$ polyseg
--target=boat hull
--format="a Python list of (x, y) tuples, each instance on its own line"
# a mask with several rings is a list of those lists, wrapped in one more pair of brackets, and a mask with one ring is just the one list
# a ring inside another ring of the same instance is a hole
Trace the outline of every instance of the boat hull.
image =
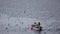
[(40, 28), (37, 28), (33, 27), (33, 30), (40, 30)]

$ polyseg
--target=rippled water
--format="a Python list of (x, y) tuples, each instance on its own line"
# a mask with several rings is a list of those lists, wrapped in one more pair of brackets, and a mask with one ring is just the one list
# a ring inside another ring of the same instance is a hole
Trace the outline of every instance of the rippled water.
[[(42, 27), (42, 31), (31, 30), (30, 31), (29, 26), (35, 22), (39, 22), (40, 21), (36, 19), (26, 18), (22, 18), (10, 17), (9, 19), (7, 18), (2, 17), (0, 20), (0, 34), (60, 34), (60, 29), (58, 28), (54, 28), (51, 26), (50, 25), (51, 28), (49, 28), (49, 26), (45, 24), (42, 24), (43, 22), (41, 24), (43, 28)], [(43, 27), (45, 26), (48, 26), (48, 28)], [(58, 24), (58, 26), (59, 26), (59, 25)]]

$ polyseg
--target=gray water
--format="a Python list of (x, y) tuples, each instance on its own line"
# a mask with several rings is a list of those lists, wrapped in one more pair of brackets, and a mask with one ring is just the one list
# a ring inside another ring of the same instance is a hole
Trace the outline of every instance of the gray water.
[[(0, 34), (60, 34), (60, 0), (0, 0)], [(29, 28), (31, 24), (34, 24), (34, 22), (41, 22), (42, 30), (43, 31), (39, 31), (31, 30)]]
[[(57, 27), (56, 24), (53, 23), (53, 24), (48, 24), (48, 25), (47, 24), (42, 24), (43, 22), (42, 22), (41, 25), (42, 26), (42, 31), (30, 30), (29, 28), (31, 24), (34, 24), (34, 22), (39, 22), (39, 20), (38, 19), (34, 19), (33, 18), (31, 19), (31, 18), (21, 18), (19, 17), (17, 18), (17, 17), (0, 17), (0, 34), (60, 34), (59, 24)], [(53, 26), (54, 25), (54, 26)], [(56, 26), (56, 27), (55, 26)], [(55, 28), (54, 28), (55, 27)]]

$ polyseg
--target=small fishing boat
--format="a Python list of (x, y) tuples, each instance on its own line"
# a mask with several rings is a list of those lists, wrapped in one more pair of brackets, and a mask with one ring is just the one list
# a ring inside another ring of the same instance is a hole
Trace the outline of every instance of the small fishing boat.
[(31, 25), (31, 29), (33, 30), (37, 30), (41, 31), (42, 29), (42, 27), (36, 28), (35, 25)]

